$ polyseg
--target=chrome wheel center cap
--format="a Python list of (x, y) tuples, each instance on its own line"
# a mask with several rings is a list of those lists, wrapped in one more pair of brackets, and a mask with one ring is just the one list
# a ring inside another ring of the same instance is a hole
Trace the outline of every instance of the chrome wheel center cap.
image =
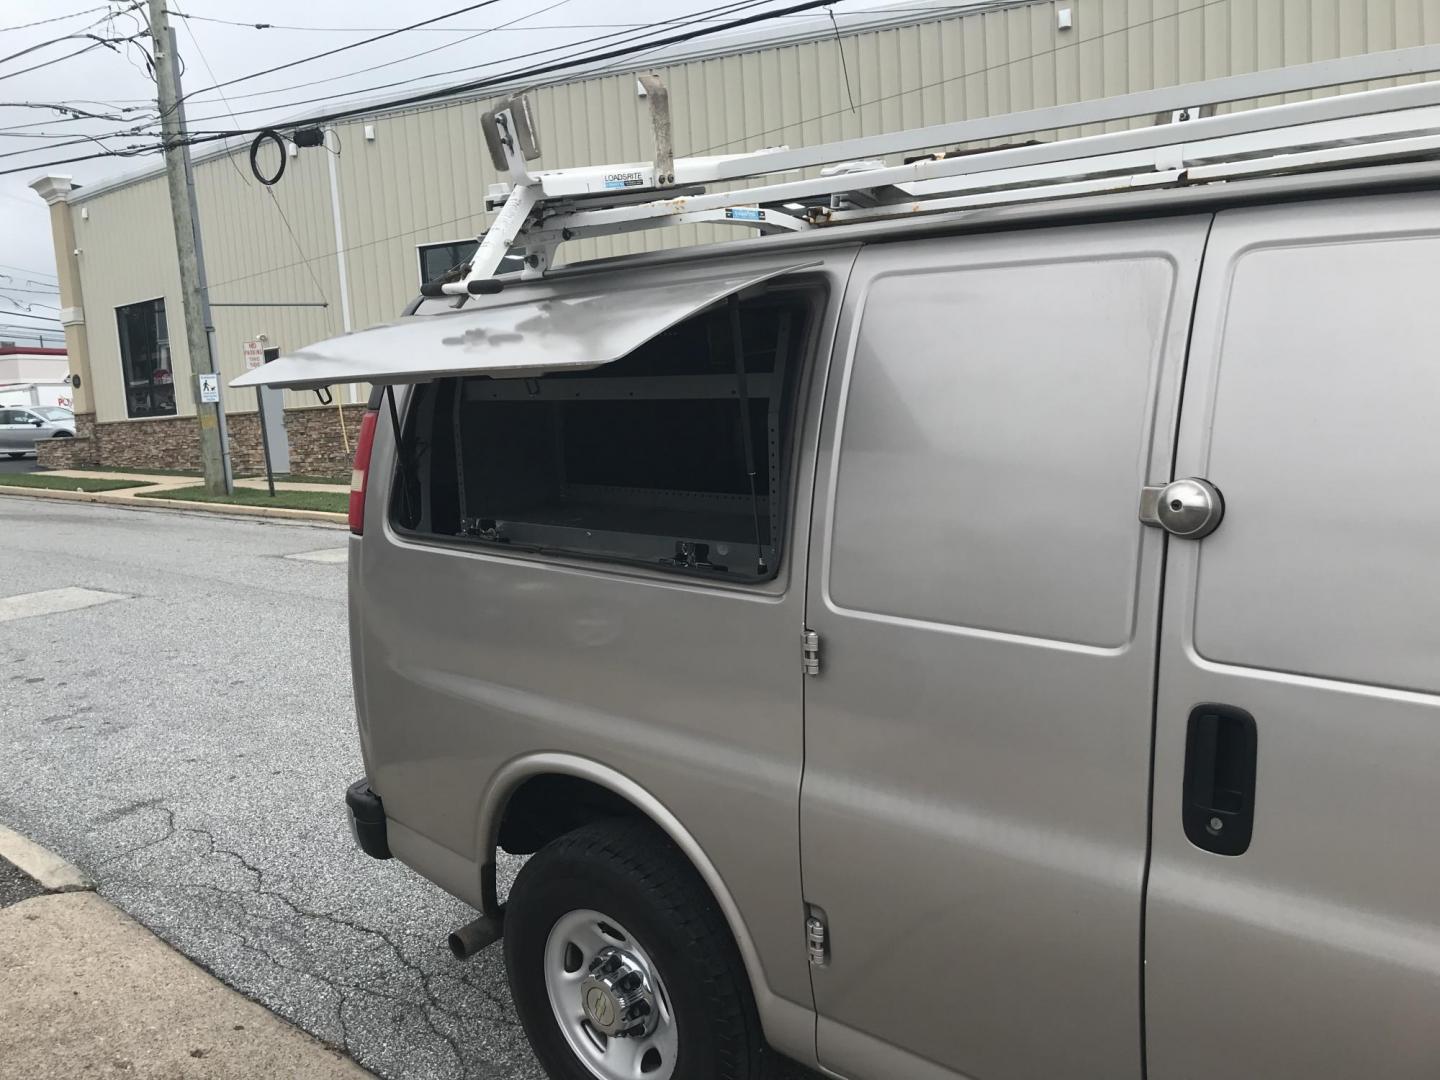
[(603, 949), (597, 954), (580, 986), (581, 1003), (587, 1019), (596, 1030), (607, 1037), (645, 1037), (654, 1032), (658, 1018), (653, 992), (645, 970), (636, 960), (622, 950), (612, 947)]

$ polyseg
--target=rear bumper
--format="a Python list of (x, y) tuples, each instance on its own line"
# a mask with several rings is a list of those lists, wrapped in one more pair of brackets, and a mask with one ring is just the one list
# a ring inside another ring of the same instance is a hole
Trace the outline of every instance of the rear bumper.
[(357, 844), (366, 854), (378, 859), (388, 859), (392, 857), (388, 844), (386, 819), (381, 798), (369, 787), (368, 778), (363, 777), (350, 785), (346, 793), (346, 803), (352, 832)]

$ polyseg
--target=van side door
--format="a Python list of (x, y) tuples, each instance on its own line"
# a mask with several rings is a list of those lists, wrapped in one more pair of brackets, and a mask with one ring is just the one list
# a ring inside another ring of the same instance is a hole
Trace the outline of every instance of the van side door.
[(1140, 488), (1169, 478), (1179, 380), (1209, 215), (1145, 222), (1089, 224), (868, 246), (852, 274), (824, 412), (808, 585), (807, 626), (818, 635), (818, 673), (805, 680), (806, 760), (801, 802), (803, 884), (809, 911), (828, 931), (813, 971), (820, 1062), (855, 1080), (972, 1076), (993, 1080), (1138, 1080), (1141, 1074), (1141, 939), (1156, 638), (1165, 540), (1138, 522)]
[(1440, 311), (1440, 194), (1424, 192), (1230, 210), (1217, 215), (1199, 293), (1177, 453), (1177, 476), (1203, 476), (1220, 489), (1226, 514), (1213, 536), (1169, 542), (1157, 707), (1152, 864), (1147, 899), (1146, 1008), (1150, 1080), (1202, 1077), (1425, 1078), (1440, 1076), (1440, 839), (1433, 812), (1440, 772)]

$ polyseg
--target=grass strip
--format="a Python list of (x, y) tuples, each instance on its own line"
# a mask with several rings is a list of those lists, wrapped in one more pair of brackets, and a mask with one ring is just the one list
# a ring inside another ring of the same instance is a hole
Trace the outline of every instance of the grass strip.
[[(112, 466), (91, 466), (88, 471), (95, 471), (175, 477), (191, 477), (200, 478), (203, 474), (197, 469), (174, 469), (132, 468)], [(276, 474), (276, 482), (294, 482), (337, 485), (349, 487), (351, 480), (351, 473), (346, 472), (338, 474)], [(253, 473), (236, 474), (236, 479), (263, 479), (265, 473)]]
[(44, 473), (0, 474), (0, 486), (25, 488), (91, 492), (100, 492), (121, 489), (152, 486), (152, 482), (123, 479), (82, 478), (52, 475)]
[(348, 511), (349, 492), (277, 491), (273, 497), (265, 490), (238, 488), (230, 495), (217, 495), (209, 493), (202, 485), (142, 493), (141, 497), (220, 504), (323, 511), (342, 514)]

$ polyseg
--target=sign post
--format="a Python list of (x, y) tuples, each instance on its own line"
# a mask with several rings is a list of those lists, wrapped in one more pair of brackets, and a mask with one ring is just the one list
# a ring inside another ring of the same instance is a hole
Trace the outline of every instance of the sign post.
[[(261, 421), (261, 448), (265, 453), (265, 483), (271, 493), (271, 498), (275, 498), (275, 464), (271, 460), (271, 449), (269, 449), (269, 424), (264, 413), (269, 412), (265, 391), (270, 387), (255, 386), (255, 410)], [(245, 343), (245, 370), (251, 372), (264, 364), (266, 360), (274, 360), (279, 354), (278, 348), (265, 348), (266, 337), (262, 333), (259, 337)], [(265, 356), (269, 352), (273, 356)]]

